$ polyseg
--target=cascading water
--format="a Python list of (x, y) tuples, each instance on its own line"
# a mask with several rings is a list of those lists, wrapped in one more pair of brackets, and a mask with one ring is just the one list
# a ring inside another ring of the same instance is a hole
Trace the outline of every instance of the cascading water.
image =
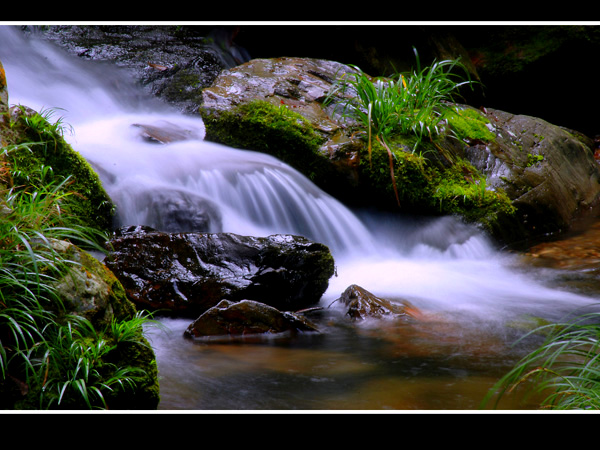
[[(358, 215), (318, 188), (292, 168), (270, 156), (254, 152), (233, 149), (203, 141), (203, 125), (200, 119), (182, 115), (156, 102), (147, 99), (111, 66), (77, 60), (36, 39), (26, 39), (15, 28), (3, 26), (0, 30), (0, 58), (5, 68), (11, 104), (23, 104), (35, 109), (60, 108), (65, 121), (74, 127), (74, 135), (65, 137), (98, 171), (109, 194), (117, 205), (119, 225), (143, 224), (160, 228), (178, 227), (185, 231), (224, 231), (257, 236), (279, 233), (299, 234), (329, 245), (336, 259), (337, 273), (323, 299), (323, 305), (328, 306), (351, 284), (357, 284), (381, 297), (408, 300), (421, 310), (474, 317), (485, 322), (503, 321), (521, 314), (553, 317), (596, 300), (548, 287), (512, 269), (512, 258), (496, 251), (486, 237), (476, 230), (450, 218), (422, 221), (411, 218), (386, 217), (373, 214)], [(195, 402), (171, 407), (219, 409), (268, 408), (320, 408), (319, 404), (254, 403), (242, 406), (232, 400), (217, 406)], [(167, 343), (159, 338), (156, 352), (162, 372), (180, 371), (186, 355), (177, 359), (172, 340)], [(160, 145), (143, 138), (143, 127), (160, 125), (183, 134), (188, 138)], [(176, 330), (182, 323), (169, 322)]]

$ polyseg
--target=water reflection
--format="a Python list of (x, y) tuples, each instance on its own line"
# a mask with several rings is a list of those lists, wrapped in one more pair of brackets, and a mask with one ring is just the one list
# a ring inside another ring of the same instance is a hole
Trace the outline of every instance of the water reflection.
[[(339, 318), (321, 317), (321, 324), (326, 326), (324, 333), (299, 335), (293, 338), (268, 339), (261, 342), (198, 343), (183, 339), (182, 335), (189, 321), (180, 319), (162, 319), (162, 323), (170, 329), (168, 333), (152, 331), (152, 341), (156, 348), (161, 387), (161, 410), (448, 410), (476, 410), (489, 389), (526, 348), (512, 348), (513, 337), (504, 332), (451, 325), (440, 329), (440, 322), (419, 325), (385, 321), (386, 326), (337, 322)], [(502, 408), (513, 409), (531, 408), (535, 405), (519, 404), (516, 397)]]

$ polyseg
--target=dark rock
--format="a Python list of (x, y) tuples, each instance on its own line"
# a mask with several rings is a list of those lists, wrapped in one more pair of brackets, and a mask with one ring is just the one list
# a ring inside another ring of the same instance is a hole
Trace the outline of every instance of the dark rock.
[(378, 297), (358, 285), (350, 285), (342, 294), (340, 298), (335, 301), (339, 301), (348, 307), (347, 313), (353, 320), (363, 320), (369, 318), (380, 318), (392, 316), (401, 316), (408, 317), (415, 314), (414, 308), (408, 304), (404, 305), (397, 304)]
[(130, 299), (140, 307), (156, 310), (166, 310), (176, 314), (196, 317), (225, 298), (234, 301), (246, 299), (259, 301), (281, 310), (297, 310), (316, 304), (328, 287), (329, 279), (334, 274), (334, 262), (329, 249), (325, 246), (302, 237), (287, 235), (277, 235), (266, 237), (247, 237), (229, 233), (166, 233), (143, 227), (130, 227), (118, 231), (109, 243), (112, 250), (105, 263), (122, 283)]
[[(140, 221), (158, 231), (171, 232), (218, 232), (222, 230), (222, 218), (219, 208), (211, 201), (201, 196), (186, 192), (173, 189), (166, 189), (159, 191), (145, 191), (137, 195), (135, 201), (139, 211), (146, 211), (146, 216)], [(127, 227), (132, 224), (120, 224)]]
[(244, 300), (237, 302), (223, 300), (208, 310), (192, 323), (184, 333), (184, 337), (195, 338), (214, 336), (243, 336), (261, 334), (275, 334), (287, 332), (308, 331), (318, 331), (317, 328), (300, 315), (289, 312), (282, 312), (277, 309), (256, 301)]

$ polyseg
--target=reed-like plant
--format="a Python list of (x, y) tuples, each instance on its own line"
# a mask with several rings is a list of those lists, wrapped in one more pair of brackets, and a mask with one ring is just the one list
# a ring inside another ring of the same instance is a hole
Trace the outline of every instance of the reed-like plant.
[(556, 410), (600, 410), (600, 312), (583, 314), (574, 320), (559, 324), (550, 324), (539, 327), (526, 335), (522, 340), (532, 335), (547, 334), (544, 343), (519, 361), (512, 370), (499, 380), (483, 401), (482, 406), (488, 405), (496, 397), (495, 406), (502, 397), (511, 393), (519, 386), (527, 385), (530, 393), (536, 394), (541, 397), (540, 408)]
[[(336, 84), (326, 98), (326, 104), (332, 102), (334, 97), (340, 94), (343, 99), (335, 109), (343, 116), (354, 119), (367, 130), (368, 154), (371, 161), (373, 135), (388, 152), (390, 174), (396, 199), (399, 205), (399, 199), (394, 172), (394, 155), (389, 144), (389, 138), (394, 133), (416, 136), (413, 153), (425, 137), (432, 138), (442, 132), (442, 114), (462, 86), (472, 84), (468, 71), (458, 60), (434, 61), (430, 67), (421, 68), (418, 52), (414, 49), (416, 60), (416, 69), (410, 74), (399, 73), (387, 78), (373, 78), (365, 74), (360, 68), (353, 66), (354, 71), (346, 73)], [(455, 68), (463, 70), (466, 76), (466, 80), (456, 73)]]
[[(88, 320), (78, 316), (69, 316), (64, 325), (53, 327), (46, 332), (51, 334), (48, 338), (52, 345), (47, 346), (44, 354), (37, 359), (37, 363), (31, 365), (28, 379), (30, 383), (43, 386), (39, 400), (41, 409), (47, 409), (55, 406), (61, 408), (70, 407), (73, 399), (82, 399), (89, 409), (98, 408), (107, 409), (105, 395), (119, 389), (135, 388), (136, 382), (141, 381), (145, 374), (141, 369), (129, 366), (119, 366), (107, 361), (110, 354), (117, 349), (120, 341), (115, 340), (109, 329), (99, 333)], [(130, 327), (128, 321), (120, 322), (118, 326), (134, 333), (130, 336), (135, 338), (135, 342), (140, 342), (143, 321), (135, 320)]]

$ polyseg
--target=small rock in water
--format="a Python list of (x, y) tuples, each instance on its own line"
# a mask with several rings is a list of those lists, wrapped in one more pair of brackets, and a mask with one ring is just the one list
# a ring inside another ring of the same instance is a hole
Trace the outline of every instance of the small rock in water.
[(237, 302), (223, 300), (215, 306), (209, 309), (190, 325), (184, 333), (184, 337), (197, 338), (213, 336), (241, 336), (263, 334), (275, 334), (287, 332), (306, 331), (318, 331), (316, 327), (310, 323), (300, 315), (289, 312), (282, 312), (277, 309), (256, 301), (244, 300)]
[(132, 125), (141, 129), (140, 135), (144, 139), (148, 141), (162, 144), (193, 139), (198, 139), (202, 137), (197, 132), (166, 121), (160, 121), (157, 125), (143, 124), (136, 123)]
[(378, 297), (365, 289), (357, 285), (350, 285), (342, 294), (338, 300), (348, 307), (347, 313), (352, 319), (361, 320), (368, 318), (381, 318), (385, 316), (405, 316), (418, 317), (420, 314), (418, 310), (408, 303), (400, 305)]

